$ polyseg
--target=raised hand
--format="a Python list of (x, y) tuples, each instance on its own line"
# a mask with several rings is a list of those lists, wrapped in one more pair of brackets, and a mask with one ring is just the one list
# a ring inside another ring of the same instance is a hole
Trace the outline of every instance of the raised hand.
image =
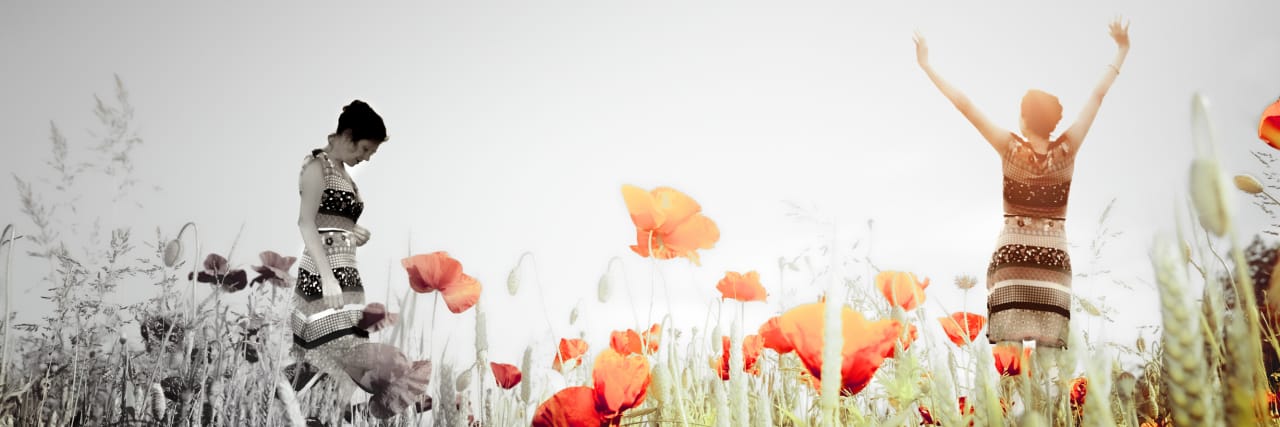
[(923, 35), (916, 29), (913, 36), (913, 41), (916, 47), (916, 53), (918, 64), (923, 67), (928, 65), (928, 49), (926, 41)]
[(1128, 33), (1129, 23), (1121, 24), (1121, 18), (1118, 17), (1113, 20), (1109, 26), (1109, 34), (1120, 48), (1129, 48), (1129, 38)]

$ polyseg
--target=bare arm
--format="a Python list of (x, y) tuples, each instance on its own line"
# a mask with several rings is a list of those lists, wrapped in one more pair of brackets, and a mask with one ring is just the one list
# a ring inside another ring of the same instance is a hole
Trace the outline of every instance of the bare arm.
[(921, 68), (939, 90), (972, 124), (998, 153), (1003, 152), (1004, 146), (1009, 140), (1009, 131), (995, 124), (971, 102), (965, 94), (940, 77), (928, 62), (928, 50), (924, 37), (917, 32), (913, 39), (916, 45), (918, 63)]
[[(331, 295), (333, 286), (338, 284), (328, 260), (315, 220), (320, 203), (324, 183), (322, 159), (307, 163), (304, 167), (300, 179), (301, 203), (299, 213), (298, 224), (307, 254), (311, 257), (321, 277), (323, 293), (327, 301), (331, 297), (340, 299), (340, 287), (337, 294)], [(331, 305), (341, 303), (330, 301)]]
[(1118, 19), (1110, 24), (1111, 37), (1116, 41), (1118, 49), (1113, 62), (1107, 66), (1103, 76), (1092, 92), (1079, 114), (1076, 120), (1063, 135), (1071, 146), (1072, 152), (1077, 152), (1090, 129), (1104, 98), (1118, 75), (1129, 50), (1128, 29), (1128, 24), (1121, 26)]

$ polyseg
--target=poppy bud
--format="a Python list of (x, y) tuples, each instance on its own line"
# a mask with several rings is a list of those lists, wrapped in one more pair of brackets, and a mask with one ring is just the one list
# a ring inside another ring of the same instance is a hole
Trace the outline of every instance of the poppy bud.
[(569, 322), (571, 325), (575, 324), (579, 314), (580, 303), (572, 309), (570, 313)]
[(601, 303), (607, 303), (611, 296), (611, 290), (609, 282), (607, 273), (602, 275), (598, 282), (598, 298)]
[(174, 267), (181, 257), (183, 250), (181, 243), (176, 239), (175, 239), (168, 242), (164, 248), (163, 257), (163, 262), (166, 267)]
[(517, 294), (519, 287), (519, 264), (510, 271), (507, 280), (507, 285), (509, 294), (513, 296)]
[(469, 385), (471, 381), (471, 373), (470, 369), (469, 369), (459, 374), (456, 380), (455, 385), (455, 390), (459, 392), (465, 391)]

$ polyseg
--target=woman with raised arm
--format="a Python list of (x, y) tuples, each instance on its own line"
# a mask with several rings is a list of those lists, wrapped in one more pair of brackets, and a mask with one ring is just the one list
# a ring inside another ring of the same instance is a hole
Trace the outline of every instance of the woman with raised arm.
[(1039, 90), (1029, 90), (1021, 101), (1020, 135), (994, 124), (961, 92), (941, 78), (928, 62), (928, 49), (924, 37), (917, 32), (914, 38), (918, 63), (934, 84), (972, 124), (1002, 159), (1004, 224), (987, 270), (988, 304), (988, 339), (992, 344), (1021, 346), (1023, 341), (1035, 341), (1038, 347), (1066, 348), (1071, 302), (1071, 268), (1064, 227), (1070, 183), (1073, 175), (1075, 157), (1097, 114), (1103, 99), (1120, 71), (1129, 49), (1128, 26), (1117, 19), (1109, 25), (1110, 35), (1118, 46), (1118, 51), (1072, 125), (1055, 139), (1051, 134), (1062, 117), (1062, 107), (1055, 96)]

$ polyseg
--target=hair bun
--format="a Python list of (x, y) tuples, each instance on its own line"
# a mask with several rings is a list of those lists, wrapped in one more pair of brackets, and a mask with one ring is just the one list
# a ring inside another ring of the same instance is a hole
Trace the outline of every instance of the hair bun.
[(349, 105), (343, 107), (343, 112), (346, 112), (354, 108), (365, 109), (370, 109), (367, 103), (358, 99), (352, 101)]

